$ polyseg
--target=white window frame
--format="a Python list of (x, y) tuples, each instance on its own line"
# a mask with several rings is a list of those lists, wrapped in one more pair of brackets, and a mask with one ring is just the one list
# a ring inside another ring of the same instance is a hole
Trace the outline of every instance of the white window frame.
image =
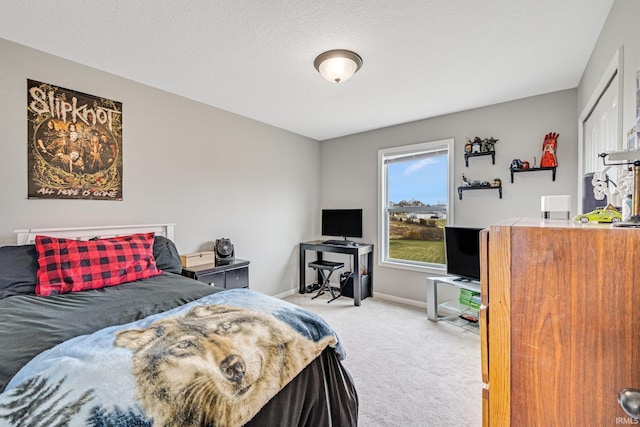
[(392, 156), (398, 157), (438, 150), (447, 150), (448, 161), (447, 186), (447, 225), (453, 224), (455, 195), (454, 184), (454, 138), (382, 149), (378, 150), (378, 262), (378, 266), (409, 270), (432, 274), (446, 274), (446, 265), (439, 266), (412, 261), (392, 260), (388, 259), (388, 218), (387, 213), (388, 193), (387, 170), (385, 159)]

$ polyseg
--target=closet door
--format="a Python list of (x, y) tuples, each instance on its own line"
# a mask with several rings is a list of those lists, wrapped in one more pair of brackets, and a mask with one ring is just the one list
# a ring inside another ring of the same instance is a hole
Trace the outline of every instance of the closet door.
[[(594, 201), (593, 190), (591, 179), (594, 173), (602, 172), (606, 167), (599, 155), (600, 153), (620, 150), (627, 147), (626, 143), (623, 144), (623, 119), (621, 102), (623, 102), (623, 85), (621, 81), (621, 71), (623, 67), (623, 51), (621, 47), (614, 55), (592, 95), (579, 118), (578, 173), (578, 204), (577, 208), (579, 213), (587, 212), (593, 204), (606, 205), (607, 199)], [(614, 166), (606, 171), (607, 177), (616, 183), (620, 171)], [(617, 206), (622, 206), (616, 195), (610, 202)]]

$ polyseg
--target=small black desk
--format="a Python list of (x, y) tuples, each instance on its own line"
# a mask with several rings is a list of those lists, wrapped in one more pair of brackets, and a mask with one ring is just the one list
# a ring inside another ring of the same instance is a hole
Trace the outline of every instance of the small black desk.
[(321, 240), (315, 240), (317, 241), (303, 242), (299, 244), (300, 261), (299, 293), (305, 293), (306, 285), (306, 250), (316, 251), (317, 260), (322, 260), (322, 252), (340, 253), (352, 256), (353, 272), (353, 281), (354, 305), (360, 306), (362, 297), (361, 278), (361, 264), (360, 259), (362, 255), (367, 255), (367, 271), (371, 288), (371, 292), (373, 297), (373, 244), (359, 243), (355, 245), (340, 245), (326, 244)]

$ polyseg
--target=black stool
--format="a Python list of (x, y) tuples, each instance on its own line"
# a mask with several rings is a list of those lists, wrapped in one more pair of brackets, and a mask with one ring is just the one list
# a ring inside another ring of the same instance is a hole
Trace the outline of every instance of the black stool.
[(328, 302), (332, 301), (339, 297), (340, 297), (340, 292), (336, 293), (335, 289), (331, 287), (330, 280), (331, 275), (334, 271), (344, 267), (344, 263), (320, 260), (309, 262), (308, 266), (319, 272), (322, 278), (322, 282), (318, 291), (318, 293), (311, 299), (314, 299), (323, 294), (325, 290), (329, 291), (332, 297)]

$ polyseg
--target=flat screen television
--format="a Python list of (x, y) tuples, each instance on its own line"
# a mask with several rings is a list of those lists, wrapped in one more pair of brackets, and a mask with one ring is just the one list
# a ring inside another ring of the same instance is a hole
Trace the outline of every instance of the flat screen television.
[(345, 241), (350, 237), (362, 238), (362, 209), (323, 209), (321, 218), (322, 224), (322, 236), (334, 236), (343, 238)]
[(480, 280), (480, 234), (481, 228), (445, 226), (445, 243), (446, 265), (447, 275), (455, 276), (463, 280)]

